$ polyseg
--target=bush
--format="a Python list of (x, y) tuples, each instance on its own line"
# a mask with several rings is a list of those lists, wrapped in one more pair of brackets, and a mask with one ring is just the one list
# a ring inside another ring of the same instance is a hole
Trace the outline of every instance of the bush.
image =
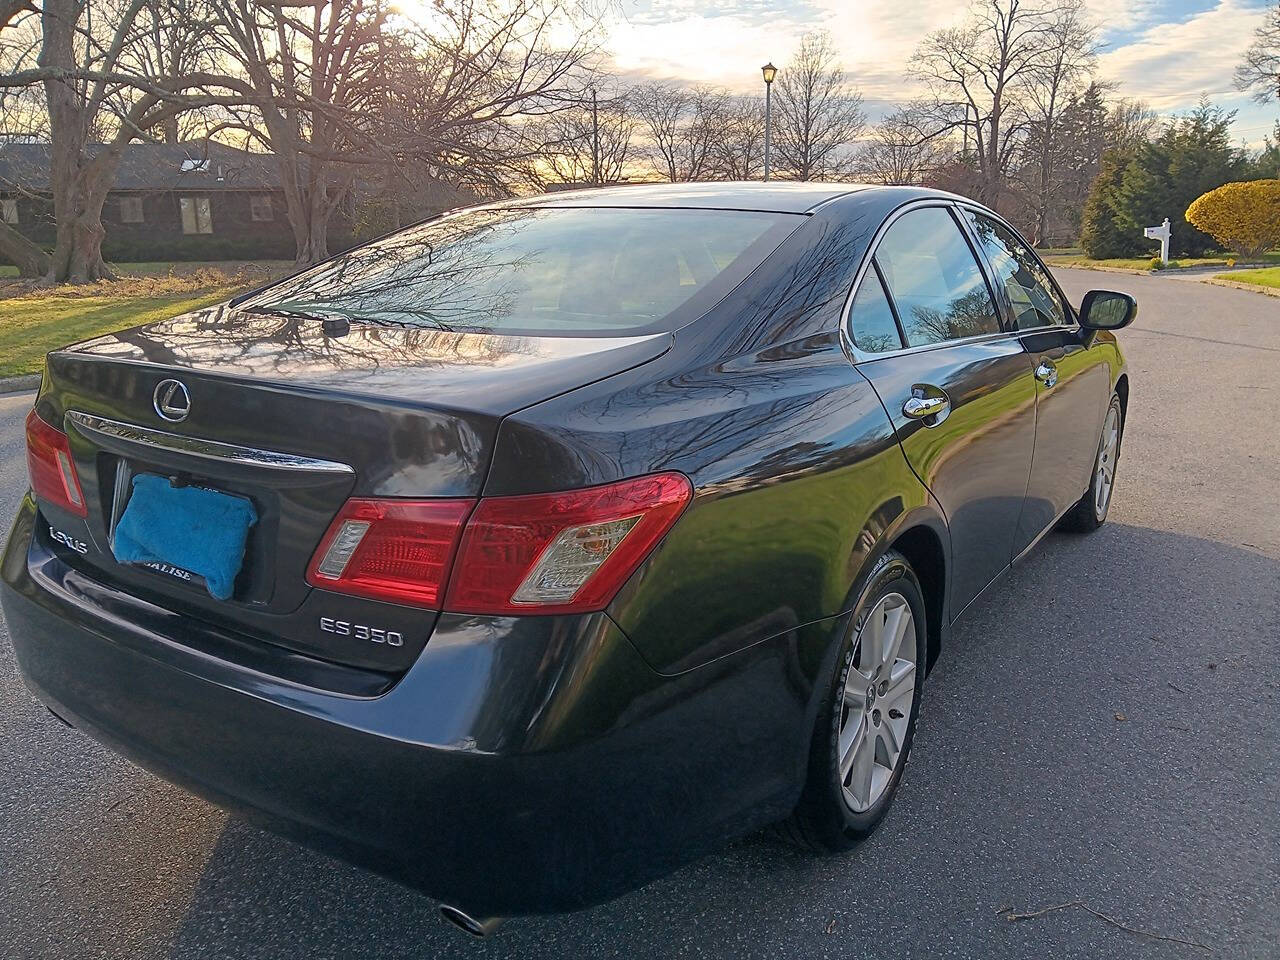
[(1213, 247), (1213, 239), (1187, 222), (1181, 214), (1196, 197), (1223, 184), (1249, 176), (1246, 153), (1231, 144), (1229, 129), (1233, 115), (1204, 102), (1189, 114), (1169, 123), (1156, 140), (1141, 144), (1126, 157), (1115, 155), (1105, 160), (1088, 199), (1081, 240), (1089, 256), (1097, 258), (1147, 255), (1152, 247), (1143, 237), (1143, 227), (1159, 223), (1166, 215), (1171, 220), (1171, 254), (1187, 257), (1199, 256)]
[(1280, 179), (1228, 183), (1201, 195), (1191, 203), (1186, 212), (1186, 220), (1242, 257), (1257, 258), (1272, 248), (1280, 247)]
[(1152, 270), (1157, 271), (1165, 269), (1164, 261), (1159, 257), (1153, 257), (1150, 262), (1150, 266)]

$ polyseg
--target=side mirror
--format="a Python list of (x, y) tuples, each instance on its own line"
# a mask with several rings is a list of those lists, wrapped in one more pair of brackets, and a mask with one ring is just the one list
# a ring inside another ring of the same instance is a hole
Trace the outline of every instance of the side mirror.
[(1092, 290), (1084, 295), (1079, 313), (1080, 326), (1088, 330), (1117, 330), (1130, 324), (1137, 316), (1138, 307), (1136, 299), (1125, 293), (1103, 290)]

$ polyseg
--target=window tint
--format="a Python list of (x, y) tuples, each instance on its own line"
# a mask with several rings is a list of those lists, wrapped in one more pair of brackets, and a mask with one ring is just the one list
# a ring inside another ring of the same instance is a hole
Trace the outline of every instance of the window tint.
[(909, 211), (892, 224), (877, 249), (876, 258), (893, 299), (909, 346), (916, 346), (1000, 332), (998, 317), (981, 269), (959, 227), (947, 210), (939, 206)]
[(877, 272), (873, 267), (865, 275), (854, 298), (851, 314), (852, 337), (856, 346), (865, 353), (879, 353), (900, 349), (903, 345), (893, 312)]
[(533, 334), (600, 335), (647, 330), (667, 330), (696, 317), (754, 269), (803, 219), (795, 215), (698, 209), (506, 208), (466, 212), (434, 220), (349, 251), (245, 300), (245, 308), (346, 316), (364, 322), (440, 328)]
[(1048, 325), (1060, 325), (1068, 323), (1068, 314), (1051, 281), (1031, 251), (1008, 229), (1001, 224), (983, 215), (967, 211), (977, 236), (991, 263), (998, 282), (1002, 285), (1010, 299), (1018, 329), (1026, 329)]

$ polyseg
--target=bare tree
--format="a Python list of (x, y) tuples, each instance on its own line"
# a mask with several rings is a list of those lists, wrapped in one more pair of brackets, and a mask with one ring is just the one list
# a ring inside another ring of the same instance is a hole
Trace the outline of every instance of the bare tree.
[(868, 139), (859, 149), (856, 161), (859, 175), (872, 182), (888, 185), (910, 185), (923, 183), (953, 156), (954, 148), (941, 138), (933, 138), (922, 134), (920, 120), (911, 108), (902, 108), (874, 127)]
[(3, 29), (13, 23), (19, 15), (25, 12), (38, 12), (33, 0), (0, 0), (0, 29)]
[(1096, 29), (1090, 21), (1084, 0), (1063, 0), (1048, 16), (1046, 30), (1042, 38), (1046, 46), (1045, 54), (1038, 67), (1027, 73), (1026, 89), (1029, 141), (1033, 153), (1024, 169), (1031, 175), (1025, 178), (1031, 213), (1031, 241), (1036, 244), (1043, 243), (1048, 230), (1051, 212), (1058, 198), (1060, 183), (1057, 173), (1057, 159), (1062, 149), (1061, 134), (1063, 112), (1093, 71), (1096, 63)]
[(671, 182), (707, 179), (714, 173), (717, 149), (730, 114), (730, 97), (722, 89), (705, 86), (685, 88), (670, 83), (654, 82), (637, 87), (630, 96), (630, 103), (647, 141), (643, 151), (654, 171)]
[(1280, 100), (1280, 0), (1276, 1), (1266, 13), (1264, 21), (1256, 30), (1253, 41), (1246, 51), (1245, 58), (1236, 70), (1236, 84), (1241, 91), (1251, 91), (1258, 102), (1265, 103), (1274, 97)]
[(635, 150), (634, 137), (637, 121), (629, 110), (627, 93), (618, 93), (602, 99), (593, 87), (586, 92), (579, 104), (552, 114), (530, 125), (528, 136), (538, 144), (538, 152), (528, 161), (526, 179), (536, 189), (545, 189), (551, 183), (609, 184), (621, 181)]
[(1105, 132), (1105, 148), (1127, 152), (1155, 138), (1159, 130), (1160, 120), (1159, 114), (1148, 106), (1145, 102), (1126, 98), (1121, 98), (1112, 103), (1107, 112)]
[[(29, 50), (19, 50), (6, 73), (0, 75), (0, 88), (43, 87), (50, 143), (50, 183), (57, 230), (54, 252), (49, 256), (17, 241), (15, 231), (0, 234), (6, 253), (28, 271), (37, 267), (49, 282), (83, 282), (112, 276), (100, 254), (103, 235), (101, 212), (125, 146), (187, 108), (219, 99), (200, 92), (209, 78), (195, 70), (178, 75), (142, 75), (128, 59), (142, 36), (152, 33), (151, 26), (172, 14), (164, 0), (44, 0), (41, 9), (41, 29), (35, 65), (28, 63)], [(106, 138), (101, 147), (90, 149), (96, 136)]]
[(935, 137), (960, 130), (967, 145), (972, 142), (979, 186), (979, 199), (999, 210), (1009, 174), (1029, 118), (1022, 99), (1033, 76), (1045, 70), (1054, 49), (1054, 20), (1051, 10), (1020, 0), (977, 0), (966, 22), (959, 27), (940, 30), (927, 36), (915, 53), (910, 67), (914, 76), (928, 84), (929, 133)]
[(328, 257), (328, 225), (333, 211), (342, 203), (354, 179), (352, 169), (335, 166), (360, 143), (360, 118), (373, 116), (379, 107), (386, 62), (380, 41), (386, 12), (380, 0), (338, 0), (259, 3), (248, 0), (211, 0), (223, 56), (238, 67), (237, 80), (251, 92), (248, 106), (238, 112), (236, 125), (259, 145), (273, 152), (279, 169), (288, 218), (294, 233), (297, 263), (304, 264)]
[(723, 121), (712, 145), (712, 167), (717, 178), (728, 180), (752, 180), (763, 170), (764, 136), (764, 114), (763, 103), (759, 97), (736, 97), (726, 104)]
[(853, 145), (866, 127), (861, 95), (847, 82), (831, 35), (825, 31), (806, 33), (792, 61), (779, 71), (776, 83), (774, 148), (779, 169), (785, 175), (798, 180), (838, 177), (848, 172), (852, 164)]

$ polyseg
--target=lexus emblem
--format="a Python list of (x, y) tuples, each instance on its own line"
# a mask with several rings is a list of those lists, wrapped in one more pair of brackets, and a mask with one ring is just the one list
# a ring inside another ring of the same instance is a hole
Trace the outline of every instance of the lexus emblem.
[(162, 419), (172, 422), (180, 422), (186, 419), (190, 412), (191, 402), (188, 390), (184, 384), (174, 379), (165, 379), (156, 386), (153, 396), (153, 405), (156, 412)]

